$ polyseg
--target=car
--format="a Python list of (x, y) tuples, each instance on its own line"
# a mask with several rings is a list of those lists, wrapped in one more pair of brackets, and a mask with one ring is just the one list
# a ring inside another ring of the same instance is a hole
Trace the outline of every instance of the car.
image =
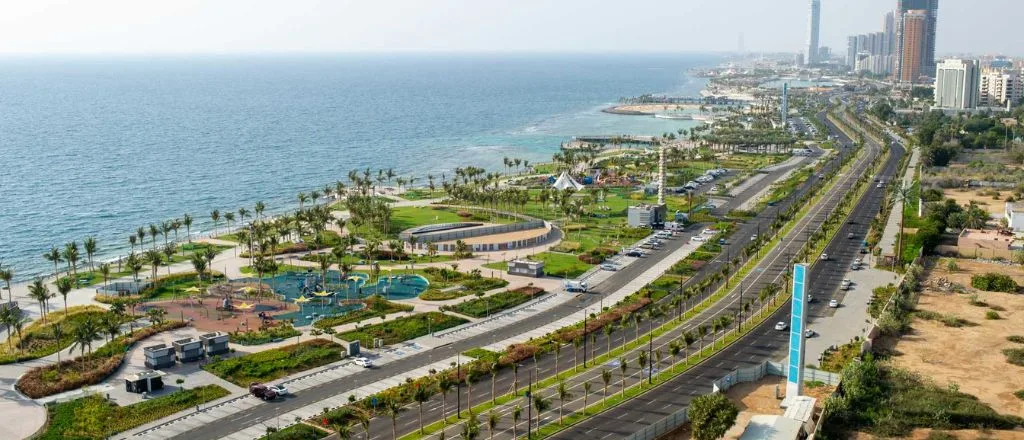
[(712, 228), (707, 228), (702, 231), (703, 236), (704, 235), (713, 235), (718, 233), (719, 231)]
[(618, 270), (618, 268), (615, 264), (605, 263), (600, 266), (601, 269), (607, 271), (611, 271), (613, 272)]
[(268, 389), (274, 392), (279, 396), (285, 396), (289, 394), (289, 392), (287, 388), (283, 385), (270, 385), (272, 386), (268, 386)]
[(816, 335), (815, 331), (810, 329), (806, 329), (804, 332), (805, 339), (806, 338), (810, 338)]
[(855, 234), (853, 232), (849, 232), (847, 235), (847, 239), (851, 239), (855, 238)]
[(631, 257), (635, 257), (640, 258), (638, 257), (642, 257), (646, 254), (644, 252), (638, 249), (632, 249), (628, 251), (627, 251), (626, 255)]
[(824, 178), (824, 174), (822, 173), (818, 173), (817, 176), (819, 179)]
[(726, 245), (727, 243), (726, 239), (722, 238), (721, 237), (718, 241), (718, 244), (721, 245)]
[(841, 283), (841, 289), (844, 290), (849, 290), (852, 286), (852, 281), (848, 279), (843, 279)]
[(883, 184), (882, 183), (878, 183), (876, 186), (876, 188), (883, 188)]
[(820, 260), (822, 261), (826, 261), (829, 260), (829, 255), (826, 253), (822, 253), (820, 256)]
[(860, 264), (856, 262), (852, 263), (851, 264), (850, 269), (855, 271), (860, 269)]
[(691, 242), (703, 242), (707, 240), (704, 237), (700, 236), (694, 236), (690, 238)]
[(710, 188), (711, 193), (712, 192), (718, 192), (720, 188), (719, 187), (718, 185), (715, 185)]
[(862, 259), (860, 258), (856, 258), (854, 261), (855, 264), (859, 265), (863, 264)]
[(774, 328), (778, 331), (784, 331), (788, 329), (788, 324), (783, 321), (778, 321), (780, 322), (777, 322)]
[(256, 397), (266, 401), (270, 401), (275, 399), (279, 396), (275, 391), (271, 390), (270, 387), (258, 382), (252, 382), (249, 386), (249, 390), (250, 394)]
[(860, 249), (859, 253), (862, 254), (867, 254), (868, 252), (868, 248), (862, 246)]
[(751, 235), (750, 241), (756, 241), (758, 238), (758, 233), (757, 235), (756, 233)]
[(829, 307), (832, 308), (837, 308), (839, 307), (839, 303), (838, 300), (833, 299), (829, 301)]
[(354, 361), (355, 365), (360, 366), (364, 368), (370, 368), (373, 366), (372, 361), (365, 357), (357, 357), (352, 360)]
[(807, 297), (807, 301), (808, 303), (812, 303), (815, 302), (815, 298), (813, 296), (809, 295)]

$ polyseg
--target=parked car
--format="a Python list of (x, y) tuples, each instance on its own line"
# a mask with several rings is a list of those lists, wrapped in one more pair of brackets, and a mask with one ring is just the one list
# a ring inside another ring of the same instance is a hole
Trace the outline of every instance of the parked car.
[(698, 235), (699, 236), (695, 236), (691, 237), (691, 241), (694, 242), (703, 242), (707, 240), (703, 237)]
[(815, 331), (810, 329), (806, 329), (804, 333), (805, 338), (810, 338), (816, 335)]
[(847, 239), (851, 239), (855, 238), (855, 234), (853, 232), (849, 232), (847, 235)]
[(702, 231), (703, 236), (704, 235), (713, 235), (718, 233), (719, 231), (715, 229), (711, 228), (707, 228)]
[(249, 390), (250, 394), (256, 397), (266, 401), (274, 400), (278, 397), (277, 393), (269, 387), (261, 383), (257, 382), (252, 382), (249, 386)]
[(353, 359), (355, 365), (360, 366), (364, 368), (372, 368), (373, 364), (372, 363), (368, 358), (364, 357), (357, 357)]
[(855, 271), (860, 269), (860, 263), (856, 262), (852, 262), (854, 263), (851, 263), (850, 269)]
[(756, 234), (752, 234), (750, 238), (750, 241), (756, 241), (758, 238), (758, 234), (754, 233)]
[(829, 260), (829, 255), (826, 253), (822, 253), (820, 256), (820, 260), (825, 261)]
[(783, 321), (778, 321), (780, 322), (777, 322), (774, 328), (778, 331), (784, 331), (788, 329), (788, 324)]
[(285, 396), (289, 394), (289, 392), (287, 388), (283, 385), (272, 385), (267, 387), (269, 390), (274, 392), (279, 396)]
[(848, 279), (843, 279), (841, 283), (841, 289), (844, 290), (848, 290), (850, 289), (852, 285), (852, 281)]
[(636, 249), (631, 249), (626, 252), (626, 255), (632, 257), (636, 257), (638, 258), (643, 256), (644, 254), (640, 250)]
[(616, 265), (608, 263), (604, 263), (599, 267), (603, 270), (608, 271), (613, 271), (613, 272), (618, 270), (618, 268)]
[(834, 299), (833, 299), (829, 301), (829, 307), (832, 308), (837, 308), (839, 307), (839, 303), (838, 300)]

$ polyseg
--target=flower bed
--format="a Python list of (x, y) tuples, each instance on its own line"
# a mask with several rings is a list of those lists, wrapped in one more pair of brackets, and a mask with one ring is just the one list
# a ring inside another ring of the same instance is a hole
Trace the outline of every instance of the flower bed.
[(432, 288), (420, 294), (419, 298), (428, 301), (437, 301), (448, 300), (470, 295), (482, 294), (487, 291), (509, 285), (508, 281), (497, 278), (487, 278), (476, 275), (472, 275), (460, 282), (462, 289), (444, 290)]
[(189, 408), (230, 394), (226, 389), (216, 385), (207, 385), (199, 387), (175, 392), (126, 406), (118, 406), (98, 395), (91, 395), (71, 401), (48, 405), (49, 421), (45, 431), (36, 439), (49, 440), (76, 438), (105, 438), (116, 433), (125, 431)]
[(258, 381), (263, 382), (273, 380), (291, 374), (335, 362), (343, 358), (344, 348), (336, 343), (320, 339), (314, 339), (302, 343), (217, 361), (205, 365), (203, 369), (240, 386), (248, 386), (249, 382)]
[(514, 307), (527, 302), (545, 291), (541, 288), (529, 286), (498, 293), (487, 297), (474, 299), (452, 306), (443, 306), (441, 310), (449, 310), (466, 315), (479, 318)]
[(307, 424), (299, 423), (283, 429), (269, 433), (258, 440), (316, 440), (329, 436), (329, 432), (314, 427)]
[[(98, 306), (77, 306), (68, 308), (67, 314), (63, 311), (53, 312), (47, 315), (46, 321), (40, 319), (33, 322), (22, 330), (22, 335), (20, 339), (12, 328), (11, 332), (14, 336), (8, 341), (0, 343), (0, 364), (6, 364), (45, 357), (67, 347), (71, 344), (75, 328), (86, 319), (98, 320), (107, 312)], [(63, 332), (59, 342), (53, 337), (53, 324), (59, 322), (62, 326)]]
[(259, 345), (298, 336), (302, 333), (297, 330), (289, 323), (282, 322), (277, 325), (268, 327), (255, 331), (238, 331), (229, 333), (229, 341), (243, 345)]
[(82, 357), (62, 361), (59, 365), (50, 365), (30, 369), (18, 381), (16, 385), (19, 391), (32, 398), (39, 398), (99, 383), (105, 379), (121, 365), (125, 353), (134, 343), (160, 332), (184, 326), (182, 321), (169, 321), (162, 324), (137, 330), (133, 334), (120, 336), (92, 353)]
[(378, 295), (374, 295), (363, 300), (365, 307), (361, 309), (348, 312), (340, 316), (329, 317), (318, 320), (314, 323), (314, 327), (322, 329), (332, 328), (341, 325), (354, 322), (359, 322), (393, 313), (404, 312), (409, 312), (413, 310), (413, 306), (391, 302)]
[(437, 312), (428, 312), (399, 318), (381, 323), (364, 326), (338, 335), (340, 339), (348, 341), (357, 340), (365, 347), (372, 347), (374, 338), (383, 338), (386, 345), (394, 344), (426, 335), (430, 332), (435, 332), (469, 322), (461, 318)]

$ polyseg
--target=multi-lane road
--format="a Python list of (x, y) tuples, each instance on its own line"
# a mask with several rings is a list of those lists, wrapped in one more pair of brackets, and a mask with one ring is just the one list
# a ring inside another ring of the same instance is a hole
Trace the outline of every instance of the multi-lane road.
[[(667, 242), (664, 250), (654, 253), (624, 268), (593, 288), (591, 294), (582, 296), (579, 301), (572, 301), (556, 307), (543, 314), (530, 316), (511, 325), (461, 340), (455, 343), (406, 357), (399, 361), (357, 373), (301, 392), (289, 398), (239, 411), (230, 417), (181, 433), (173, 438), (196, 440), (223, 438), (239, 430), (274, 419), (277, 414), (282, 414), (340, 394), (347, 394), (350, 390), (430, 364), (434, 360), (453, 356), (471, 348), (484, 346), (543, 326), (560, 318), (580, 312), (581, 308), (597, 305), (603, 297), (619, 289), (684, 245), (688, 237), (684, 236)], [(788, 207), (791, 199), (768, 209), (756, 218), (743, 224), (735, 236), (746, 237), (758, 230), (767, 230), (767, 225), (774, 220), (776, 211)], [(424, 407), (425, 419), (440, 419), (441, 398), (436, 396)], [(408, 411), (399, 418), (400, 431), (408, 432), (414, 429), (418, 419)], [(512, 373), (504, 369), (498, 378), (498, 395), (508, 391), (513, 381)], [(553, 374), (554, 356), (542, 356), (538, 365), (541, 376)], [(726, 209), (756, 195), (760, 188), (755, 186), (734, 197), (731, 203), (720, 209)], [(723, 255), (738, 255), (746, 243), (741, 240), (724, 246)], [(705, 266), (701, 274), (716, 273), (724, 262), (721, 258)], [(785, 167), (771, 171), (766, 177), (768, 183), (775, 180), (794, 167)], [(489, 398), (489, 387), (474, 387), (474, 401)], [(382, 432), (371, 429), (371, 436), (385, 438), (391, 437), (390, 426), (377, 426)], [(799, 188), (796, 197), (811, 189), (812, 181)], [(605, 347), (604, 336), (600, 334), (597, 347)], [(461, 399), (466, 399), (468, 390), (463, 386)], [(564, 352), (561, 361), (565, 366), (569, 360)], [(452, 392), (448, 397), (449, 402), (456, 399)]]
[[(555, 438), (564, 439), (587, 438), (620, 438), (628, 436), (687, 406), (692, 398), (712, 391), (711, 383), (736, 369), (755, 365), (767, 360), (784, 358), (789, 332), (780, 332), (773, 329), (774, 322), (787, 320), (789, 309), (785, 303), (771, 318), (718, 354), (681, 375), (632, 400), (559, 433)], [(813, 266), (809, 273), (811, 293), (822, 300), (812, 304), (808, 312), (812, 326), (820, 332), (828, 332), (828, 318), (832, 311), (827, 308), (828, 299), (835, 298), (841, 301), (844, 292), (839, 290), (839, 284), (848, 266), (858, 255), (860, 238), (852, 242), (845, 237), (850, 233), (861, 238), (866, 234), (872, 217), (879, 211), (885, 192), (871, 184), (867, 194), (858, 201), (848, 220), (842, 224), (834, 240), (824, 250), (831, 258)], [(752, 274), (762, 282), (778, 279), (782, 272), (791, 268), (788, 260), (768, 258)], [(904, 152), (902, 147), (894, 146), (888, 159), (879, 175), (890, 181)], [(777, 252), (794, 251), (803, 245), (806, 235), (797, 233), (786, 239)], [(807, 217), (811, 230), (816, 230), (825, 220), (825, 211), (813, 212)], [(855, 168), (848, 181), (842, 183), (848, 189), (867, 168)], [(824, 121), (830, 130), (848, 144), (848, 139), (829, 122)], [(829, 197), (821, 206), (835, 205), (840, 198)], [(871, 144), (871, 154), (878, 154), (880, 146)], [(839, 197), (845, 191), (835, 193)]]

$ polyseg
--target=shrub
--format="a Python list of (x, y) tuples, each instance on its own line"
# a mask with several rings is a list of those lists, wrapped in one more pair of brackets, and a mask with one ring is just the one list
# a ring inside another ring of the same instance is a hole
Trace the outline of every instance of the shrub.
[(226, 389), (216, 385), (207, 385), (175, 392), (127, 406), (118, 406), (98, 395), (91, 395), (75, 400), (48, 405), (49, 423), (37, 439), (50, 440), (73, 438), (105, 438), (186, 409), (192, 408), (199, 404), (211, 401), (230, 394)]
[(985, 319), (992, 320), (996, 320), (1001, 319), (1000, 315), (995, 311), (991, 310), (988, 310), (985, 315)]
[(971, 286), (981, 290), (988, 291), (1014, 293), (1020, 288), (1010, 276), (996, 273), (987, 273), (982, 275), (975, 275), (971, 277)]
[(258, 440), (317, 440), (328, 436), (330, 433), (307, 424), (299, 423), (280, 430), (269, 433)]
[(413, 306), (391, 302), (378, 295), (374, 295), (363, 300), (364, 306), (362, 309), (351, 311), (339, 316), (325, 318), (318, 320), (314, 323), (314, 327), (322, 329), (331, 328), (353, 322), (359, 322), (382, 316), (389, 314), (401, 312), (411, 312), (414, 308)]
[(1004, 349), (1003, 353), (1007, 358), (1007, 362), (1016, 365), (1020, 366), (1024, 366), (1024, 349), (1018, 348), (1014, 348), (1010, 349)]
[(519, 289), (502, 292), (482, 298), (478, 298), (460, 303), (456, 305), (446, 307), (446, 310), (451, 310), (458, 313), (478, 318), (482, 317), (514, 307), (527, 302), (534, 298), (534, 296), (544, 291), (534, 287), (525, 287)]
[(1024, 336), (1020, 335), (1012, 335), (1007, 337), (1007, 340), (1011, 342), (1024, 344)]
[(290, 323), (280, 322), (275, 325), (255, 331), (238, 331), (229, 333), (229, 341), (244, 345), (259, 345), (298, 336), (302, 333), (295, 329)]
[(342, 339), (348, 341), (359, 340), (361, 345), (365, 347), (372, 347), (374, 338), (382, 338), (386, 345), (393, 344), (426, 335), (430, 333), (446, 329), (468, 322), (467, 320), (457, 317), (437, 312), (429, 312), (403, 317), (385, 322), (361, 327), (338, 335)]
[[(0, 364), (5, 364), (40, 358), (56, 353), (58, 349), (63, 349), (71, 345), (75, 328), (87, 319), (98, 320), (105, 314), (105, 310), (96, 306), (75, 306), (68, 309), (67, 314), (63, 311), (53, 312), (48, 315), (46, 320), (37, 320), (22, 329), (22, 338), (18, 338), (13, 330), (9, 341), (0, 343)], [(60, 322), (63, 327), (63, 333), (60, 341), (55, 340), (53, 332), (53, 324)], [(13, 345), (14, 352), (10, 352)]]
[(977, 324), (951, 314), (944, 315), (936, 312), (924, 310), (919, 310), (914, 313), (916, 317), (927, 320), (938, 321), (946, 325), (944, 326), (958, 328), (968, 326), (976, 326)]
[(204, 365), (203, 369), (240, 386), (247, 386), (250, 382), (257, 381), (263, 382), (276, 379), (287, 375), (334, 362), (342, 359), (344, 350), (342, 346), (333, 342), (320, 339), (314, 339), (302, 343), (217, 361)]
[(1019, 390), (1013, 393), (1018, 398), (1022, 400), (1024, 400), (1024, 390)]

